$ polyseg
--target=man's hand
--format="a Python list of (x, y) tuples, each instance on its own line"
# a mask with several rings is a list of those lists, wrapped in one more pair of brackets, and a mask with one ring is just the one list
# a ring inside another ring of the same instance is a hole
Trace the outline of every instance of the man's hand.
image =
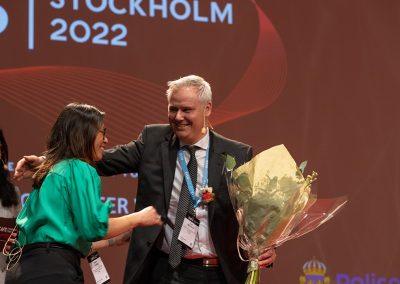
[(18, 162), (15, 169), (14, 176), (13, 178), (18, 181), (19, 181), (25, 178), (31, 178), (34, 173), (34, 169), (40, 165), (44, 160), (43, 156), (39, 157), (34, 155), (28, 155), (30, 156), (25, 156), (20, 160)]
[(274, 248), (269, 248), (271, 249), (264, 249), (258, 259), (259, 261), (259, 267), (262, 268), (271, 267), (274, 262), (276, 259), (276, 253)]

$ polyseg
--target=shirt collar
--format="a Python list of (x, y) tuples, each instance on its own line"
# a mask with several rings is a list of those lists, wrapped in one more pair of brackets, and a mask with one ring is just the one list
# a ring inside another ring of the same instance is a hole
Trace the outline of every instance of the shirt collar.
[[(193, 145), (198, 147), (204, 150), (208, 150), (207, 149), (209, 145), (210, 136), (209, 134), (209, 130), (207, 127), (207, 132), (205, 136)], [(188, 144), (186, 144), (180, 143), (180, 148)]]

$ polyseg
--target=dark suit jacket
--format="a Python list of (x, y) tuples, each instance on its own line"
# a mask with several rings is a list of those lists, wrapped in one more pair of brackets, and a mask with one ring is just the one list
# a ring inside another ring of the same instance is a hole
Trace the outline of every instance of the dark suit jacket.
[[(176, 165), (177, 153), (179, 142), (173, 133), (169, 125), (147, 125), (143, 130), (138, 139), (125, 145), (115, 147), (106, 151), (102, 162), (98, 163), (99, 173), (103, 175), (111, 175), (130, 172), (138, 172), (138, 189), (135, 210), (140, 210), (152, 204), (162, 216), (166, 218), (171, 194)], [(224, 172), (224, 160), (222, 154), (228, 154), (235, 157), (238, 166), (251, 159), (252, 155), (252, 148), (248, 145), (228, 139), (210, 130), (209, 179), (209, 185), (214, 189), (215, 199), (208, 205), (210, 230), (212, 239), (224, 273), (228, 283), (244, 283), (247, 265), (239, 259), (236, 244), (238, 226), (230, 200)], [(152, 262), (154, 258), (157, 243), (162, 239), (163, 233), (162, 227), (158, 226), (135, 228), (132, 234), (125, 270), (124, 283), (146, 283), (146, 279), (151, 273)]]

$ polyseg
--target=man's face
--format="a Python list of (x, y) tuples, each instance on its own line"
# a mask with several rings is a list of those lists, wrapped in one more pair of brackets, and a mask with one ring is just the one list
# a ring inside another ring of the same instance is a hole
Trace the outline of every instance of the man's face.
[(186, 144), (193, 144), (199, 141), (204, 135), (200, 132), (204, 125), (204, 119), (208, 122), (208, 118), (211, 113), (212, 104), (209, 102), (205, 104), (200, 103), (195, 87), (184, 87), (171, 94), (168, 106), (168, 112), (169, 122), (174, 132), (180, 141)]

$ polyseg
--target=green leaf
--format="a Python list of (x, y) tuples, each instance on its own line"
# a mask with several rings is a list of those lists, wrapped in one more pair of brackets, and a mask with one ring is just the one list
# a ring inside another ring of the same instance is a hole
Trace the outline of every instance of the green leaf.
[(242, 190), (247, 189), (251, 189), (251, 183), (250, 181), (247, 173), (242, 173), (237, 177), (236, 181), (239, 186)]
[(304, 161), (300, 164), (298, 168), (299, 168), (299, 169), (304, 175), (304, 171), (306, 167), (308, 161), (306, 161), (308, 160)]
[(226, 167), (228, 171), (232, 171), (236, 165), (236, 162), (234, 157), (229, 155), (230, 154), (226, 154), (226, 160), (225, 158)]

